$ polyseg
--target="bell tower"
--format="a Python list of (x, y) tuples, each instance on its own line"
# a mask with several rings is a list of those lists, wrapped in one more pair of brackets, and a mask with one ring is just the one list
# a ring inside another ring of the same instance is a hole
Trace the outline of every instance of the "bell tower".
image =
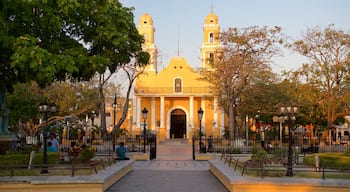
[(149, 52), (150, 56), (149, 65), (148, 64), (145, 70), (149, 73), (152, 72), (157, 73), (157, 49), (154, 42), (154, 34), (155, 30), (153, 26), (153, 20), (151, 16), (146, 13), (141, 16), (140, 15), (139, 23), (137, 27), (139, 34), (141, 34), (144, 38), (144, 42), (142, 46), (143, 51)]
[(218, 16), (213, 13), (211, 13), (207, 15), (205, 19), (205, 23), (203, 27), (203, 34), (204, 36), (200, 51), (201, 53), (201, 68), (204, 69), (211, 69), (215, 58), (216, 50), (219, 46), (219, 39), (220, 27), (218, 23)]

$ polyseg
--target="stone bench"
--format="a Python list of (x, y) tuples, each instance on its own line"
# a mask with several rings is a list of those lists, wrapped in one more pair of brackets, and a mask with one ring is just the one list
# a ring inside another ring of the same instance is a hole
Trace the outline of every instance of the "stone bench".
[(78, 191), (91, 192), (104, 192), (116, 182), (133, 170), (132, 165), (134, 161), (132, 160), (124, 160), (117, 162), (103, 170), (100, 170), (97, 174), (87, 175), (64, 176), (49, 176), (45, 175), (39, 176), (26, 176), (4, 177), (0, 177), (0, 192), (4, 191), (42, 191), (65, 192), (74, 192)]
[(209, 160), (209, 169), (212, 174), (230, 191), (281, 191), (286, 192), (305, 191), (306, 188), (308, 192), (330, 191), (334, 192), (341, 191), (346, 191), (350, 190), (350, 185), (349, 180), (343, 179), (331, 179), (323, 180), (320, 178), (306, 178), (284, 177), (264, 177), (266, 178), (247, 176), (241, 176), (241, 174), (233, 170), (232, 168), (225, 165), (223, 161), (219, 160)]

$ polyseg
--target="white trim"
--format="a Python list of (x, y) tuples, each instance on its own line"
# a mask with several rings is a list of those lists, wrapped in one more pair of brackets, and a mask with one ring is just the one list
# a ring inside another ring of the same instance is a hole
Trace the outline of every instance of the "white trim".
[(156, 112), (155, 107), (155, 97), (152, 97), (151, 100), (151, 130), (155, 130), (156, 125), (156, 121), (155, 110)]
[(164, 116), (165, 106), (164, 100), (164, 96), (161, 96), (160, 99), (160, 128), (165, 128)]

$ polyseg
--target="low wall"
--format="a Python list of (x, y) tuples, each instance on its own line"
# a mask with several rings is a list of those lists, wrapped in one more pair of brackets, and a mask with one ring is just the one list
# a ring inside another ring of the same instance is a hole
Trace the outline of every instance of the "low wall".
[(350, 184), (349, 180), (331, 179), (324, 180), (320, 179), (308, 178), (281, 177), (275, 178), (264, 178), (248, 176), (240, 176), (240, 174), (227, 166), (220, 160), (209, 160), (209, 168), (212, 174), (216, 176), (229, 191), (240, 192), (254, 192), (258, 191), (279, 192), (283, 191), (284, 192), (317, 192), (324, 191), (341, 192), (350, 191)]
[(149, 161), (150, 159), (150, 154), (148, 153), (133, 153), (127, 156), (130, 156), (131, 159), (137, 161)]
[(133, 170), (132, 166), (133, 160), (128, 160), (126, 161), (120, 161), (108, 167), (104, 170), (100, 170), (97, 174), (88, 175), (71, 177), (72, 176), (27, 176), (5, 177), (0, 177), (0, 192), (24, 192), (31, 191), (42, 192), (46, 191), (55, 192), (74, 192), (78, 191), (85, 192), (102, 192), (106, 190), (123, 177)]
[(195, 156), (195, 160), (200, 161), (205, 161), (212, 160), (213, 159), (213, 155), (208, 153), (203, 153), (199, 154), (196, 154)]

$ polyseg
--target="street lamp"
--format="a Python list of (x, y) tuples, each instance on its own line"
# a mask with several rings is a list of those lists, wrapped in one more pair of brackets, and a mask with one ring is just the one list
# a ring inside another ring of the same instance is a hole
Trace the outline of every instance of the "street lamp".
[(92, 126), (94, 126), (94, 120), (96, 116), (96, 114), (94, 110), (92, 112), (91, 110), (91, 115), (90, 119), (91, 117)]
[(288, 133), (289, 137), (288, 146), (288, 159), (286, 176), (293, 176), (293, 151), (292, 147), (293, 143), (292, 132), (293, 123), (296, 119), (295, 115), (296, 115), (298, 108), (295, 106), (282, 106), (284, 107), (280, 107), (280, 113), (288, 123)]
[(112, 104), (114, 114), (113, 115), (113, 128), (111, 132), (112, 136), (112, 141), (113, 151), (115, 151), (115, 139), (114, 134), (115, 124), (116, 118), (117, 102), (117, 98), (115, 94), (114, 101), (113, 106)]
[(146, 122), (148, 110), (145, 108), (142, 110), (142, 116), (144, 120), (144, 124), (143, 137), (144, 141), (143, 146), (144, 144), (143, 148), (143, 151), (145, 154), (146, 150)]
[[(91, 120), (91, 124), (93, 128), (94, 126), (94, 120), (96, 116), (96, 114), (94, 110), (92, 111), (91, 112), (90, 116)], [(89, 131), (90, 135), (89, 141), (90, 143), (91, 148), (92, 146), (92, 144), (93, 138), (91, 137), (95, 135), (94, 134), (92, 131)]]
[(44, 118), (45, 122), (45, 126), (43, 130), (43, 132), (44, 138), (43, 136), (44, 142), (44, 147), (43, 162), (42, 162), (45, 167), (44, 166), (40, 173), (49, 173), (48, 170), (47, 163), (48, 165), (47, 148), (47, 136), (48, 118), (48, 113), (53, 113), (57, 111), (57, 107), (55, 104), (51, 104), (49, 105), (45, 103), (40, 103), (38, 107), (39, 109), (39, 111)]
[(199, 125), (199, 153), (203, 152), (201, 151), (202, 149), (202, 137), (201, 133), (202, 135), (202, 129), (201, 131), (202, 126), (200, 125), (203, 123), (201, 123), (204, 111), (203, 111), (201, 107), (198, 111)]
[(233, 135), (230, 137), (234, 138), (232, 139), (235, 140), (237, 134), (236, 123), (236, 119), (237, 113), (236, 115), (237, 111), (236, 110), (238, 105), (240, 101), (240, 100), (239, 96), (238, 98), (236, 98), (232, 107), (233, 107)]

